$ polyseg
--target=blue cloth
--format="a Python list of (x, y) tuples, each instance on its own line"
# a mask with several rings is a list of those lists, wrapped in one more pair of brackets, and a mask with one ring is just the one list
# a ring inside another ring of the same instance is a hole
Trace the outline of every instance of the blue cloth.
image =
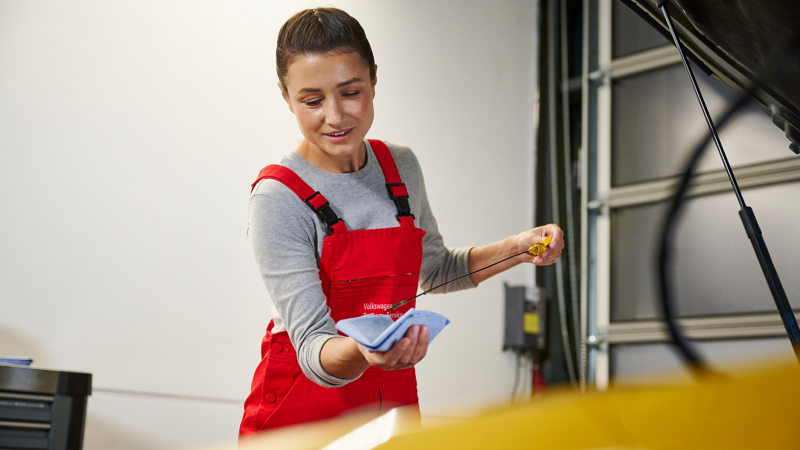
[(33, 363), (33, 359), (25, 357), (8, 357), (0, 356), (0, 364), (7, 365), (15, 365), (28, 367)]
[(420, 311), (412, 308), (395, 322), (389, 316), (372, 314), (339, 321), (336, 325), (336, 329), (347, 335), (372, 351), (388, 351), (396, 342), (404, 337), (410, 326), (415, 325), (427, 325), (430, 333), (429, 343), (435, 338), (450, 321), (445, 316), (429, 311)]

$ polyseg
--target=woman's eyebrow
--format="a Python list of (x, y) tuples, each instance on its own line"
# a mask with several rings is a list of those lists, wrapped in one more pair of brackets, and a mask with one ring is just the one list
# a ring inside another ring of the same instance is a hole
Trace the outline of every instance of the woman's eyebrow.
[(337, 88), (338, 88), (354, 83), (362, 81), (361, 79), (356, 77), (346, 81), (337, 84)]
[(316, 88), (303, 88), (298, 91), (298, 94), (307, 93), (315, 93), (322, 92), (322, 89)]
[[(298, 91), (298, 94), (309, 93), (318, 93), (324, 91), (319, 88), (303, 88)], [(362, 81), (361, 79), (356, 77), (346, 81), (340, 83), (335, 87), (340, 88), (347, 85)]]

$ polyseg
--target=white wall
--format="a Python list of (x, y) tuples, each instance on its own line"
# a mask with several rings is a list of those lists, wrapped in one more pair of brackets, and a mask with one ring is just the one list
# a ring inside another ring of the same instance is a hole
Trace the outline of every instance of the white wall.
[[(280, 25), (295, 12), (316, 2), (207, 1), (73, 2), (7, 0), (0, 3), (0, 295), (0, 354), (33, 356), (36, 367), (93, 372), (95, 392), (90, 401), (85, 449), (154, 449), (234, 438), (269, 314), (270, 302), (256, 270), (245, 233), (248, 186), (260, 168), (294, 148), (301, 136), (275, 85), (274, 44)], [(533, 197), (531, 180), (535, 73), (535, 3), (519, 0), (487, 2), (429, 1), (378, 2), (351, 0), (333, 3), (358, 18), (369, 36), (379, 65), (375, 123), (370, 136), (411, 145), (422, 163), (431, 202), (448, 246), (480, 245), (517, 233), (530, 225)], [(418, 306), (445, 314), (453, 321), (418, 368), (423, 413), (434, 414), (439, 406), (507, 397), (513, 380), (513, 358), (502, 353), (502, 280), (522, 284), (530, 273), (519, 267), (471, 291), (424, 299)]]

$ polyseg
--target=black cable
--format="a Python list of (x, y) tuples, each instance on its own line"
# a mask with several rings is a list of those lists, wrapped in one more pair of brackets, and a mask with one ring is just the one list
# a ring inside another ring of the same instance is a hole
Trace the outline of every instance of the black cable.
[[(710, 132), (694, 150), (684, 171), (679, 185), (672, 200), (661, 234), (658, 258), (658, 266), (661, 307), (670, 336), (685, 362), (695, 369), (706, 369), (706, 364), (702, 358), (689, 343), (676, 322), (670, 283), (672, 276), (671, 258), (675, 231), (679, 215), (684, 205), (687, 191), (696, 166), (712, 138)], [(722, 129), (729, 121), (747, 102), (752, 93), (751, 89), (747, 94), (741, 95), (723, 115), (717, 124), (717, 130)]]
[[(717, 137), (710, 116), (706, 115), (710, 130), (693, 151), (684, 170), (681, 180), (673, 198), (662, 230), (658, 258), (658, 266), (661, 307), (669, 333), (682, 358), (693, 370), (696, 374), (709, 373), (708, 368), (702, 357), (689, 343), (677, 323), (673, 306), (672, 292), (670, 288), (672, 271), (671, 260), (676, 225), (685, 202), (687, 191), (696, 166), (710, 141), (714, 139), (737, 195), (737, 199), (742, 207), (746, 207), (740, 194), (731, 170)], [(753, 94), (758, 90), (754, 83), (728, 107), (717, 123), (716, 129), (719, 130), (726, 126), (734, 115), (739, 112)], [(787, 54), (768, 71), (769, 76), (761, 80), (768, 80), (795, 57), (794, 53), (800, 46), (800, 36), (797, 36)], [(659, 0), (658, 5), (664, 13), (666, 20), (691, 79), (691, 70), (686, 62), (678, 39), (672, 26), (666, 6), (666, 0)], [(694, 88), (702, 105), (702, 98), (692, 78)]]
[(445, 282), (432, 288), (425, 291), (413, 297), (395, 304), (389, 307), (389, 310), (393, 310), (402, 306), (413, 300), (426, 294), (445, 285), (466, 277), (489, 268), (513, 258), (520, 256), (524, 254), (528, 254), (530, 253), (529, 249), (520, 253), (516, 254), (474, 271), (467, 274)]

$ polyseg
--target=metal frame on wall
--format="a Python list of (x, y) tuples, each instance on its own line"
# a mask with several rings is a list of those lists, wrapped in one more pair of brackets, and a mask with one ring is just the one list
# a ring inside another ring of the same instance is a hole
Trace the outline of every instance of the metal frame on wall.
[[(618, 58), (612, 58), (612, 2), (621, 1), (620, 7), (631, 7), (630, 1), (612, 0), (582, 0), (582, 28), (579, 40), (565, 43), (562, 38), (560, 49), (552, 28), (565, 23), (556, 11), (564, 13), (563, 0), (550, 0), (541, 4), (548, 9), (549, 23), (542, 27), (549, 29), (547, 36), (543, 30), (543, 52), (548, 53), (547, 70), (542, 70), (541, 86), (547, 86), (552, 96), (552, 85), (560, 86), (561, 91), (580, 98), (580, 124), (579, 167), (580, 207), (576, 214), (580, 221), (579, 234), (580, 249), (579, 266), (579, 332), (573, 338), (578, 344), (576, 360), (582, 372), (581, 387), (591, 386), (599, 390), (607, 389), (610, 383), (610, 346), (616, 344), (668, 342), (662, 321), (611, 322), (611, 212), (620, 208), (663, 202), (669, 199), (677, 183), (677, 176), (647, 181), (612, 188), (611, 176), (612, 146), (612, 84), (615, 80), (681, 63), (675, 46), (666, 45)], [(777, 314), (755, 313), (685, 318), (680, 320), (689, 337), (700, 340), (780, 337), (784, 332)], [(790, 156), (784, 159), (734, 167), (741, 189), (747, 189), (800, 181), (800, 158)], [(547, 104), (542, 104), (542, 122), (547, 121), (547, 130), (541, 125), (539, 131), (549, 134), (547, 145), (550, 151), (556, 146), (561, 152), (570, 150), (556, 138), (569, 126), (569, 117), (556, 103), (556, 99), (548, 98)], [(692, 197), (727, 193), (731, 188), (723, 169), (699, 173), (688, 195)], [(566, 52), (581, 52), (581, 74), (568, 80), (553, 67), (556, 56)], [(555, 294), (555, 275), (553, 271), (545, 273), (550, 277), (550, 297)], [(537, 202), (554, 202), (553, 198), (544, 198), (544, 190), (537, 190)], [(721, 74), (720, 79), (733, 86), (726, 74)]]

